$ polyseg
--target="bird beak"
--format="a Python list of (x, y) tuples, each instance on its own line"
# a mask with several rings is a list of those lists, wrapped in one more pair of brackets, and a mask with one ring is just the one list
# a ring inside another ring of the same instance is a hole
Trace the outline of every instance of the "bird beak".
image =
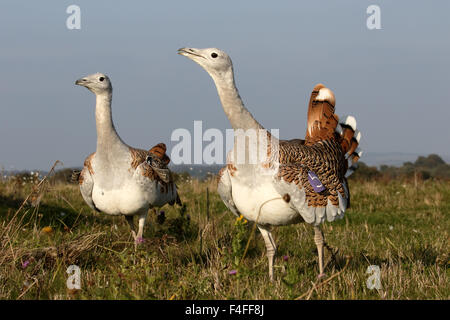
[(76, 80), (75, 84), (77, 85), (84, 86), (88, 83), (88, 80), (84, 78)]
[(185, 56), (191, 59), (194, 59), (195, 56), (198, 57), (205, 59), (205, 57), (200, 54), (198, 49), (192, 48), (182, 48), (178, 49), (177, 53), (183, 56)]

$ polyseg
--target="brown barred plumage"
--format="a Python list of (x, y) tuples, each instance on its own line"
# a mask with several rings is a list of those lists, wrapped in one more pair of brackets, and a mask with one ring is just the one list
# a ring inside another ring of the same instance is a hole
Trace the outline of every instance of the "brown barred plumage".
[[(338, 121), (338, 117), (334, 114), (335, 106), (334, 107), (335, 101), (333, 93), (322, 84), (318, 84), (314, 88), (311, 94), (308, 111), (308, 120), (305, 141), (306, 145), (311, 145), (319, 141), (325, 140), (333, 138)], [(323, 97), (319, 94), (323, 92)]]
[[(355, 132), (350, 126), (344, 126), (341, 135), (336, 132), (339, 117), (334, 114), (334, 93), (320, 84), (315, 86), (311, 95), (308, 112), (308, 130), (304, 141), (298, 139), (279, 142), (279, 168), (278, 177), (289, 183), (294, 183), (305, 190), (307, 205), (315, 207), (327, 207), (328, 200), (335, 206), (339, 205), (338, 191), (343, 197), (345, 194), (344, 184), (345, 182), (345, 174), (348, 168), (348, 162), (344, 155), (349, 151), (354, 152), (359, 143), (353, 136)], [(308, 171), (313, 171), (325, 188), (321, 193), (315, 192), (308, 179)], [(352, 159), (357, 161), (359, 155), (354, 155)], [(320, 90), (327, 90), (324, 94), (320, 95)]]
[(80, 172), (79, 176), (78, 177), (78, 181), (79, 185), (83, 184), (84, 180), (84, 177), (83, 172)]
[(90, 174), (94, 174), (94, 170), (93, 170), (91, 162), (95, 154), (95, 152), (91, 154), (85, 159), (84, 166), (87, 167)]
[(161, 192), (167, 193), (171, 189), (173, 181), (173, 177), (170, 171), (166, 165), (159, 168), (153, 167), (145, 160), (151, 155), (151, 151), (159, 150), (156, 152), (152, 153), (152, 155), (156, 155), (164, 160), (168, 156), (160, 153), (161, 145), (166, 146), (163, 144), (159, 144), (148, 151), (129, 147), (132, 159), (131, 166), (135, 170), (139, 165), (143, 164), (143, 176), (147, 177), (153, 180), (160, 182), (161, 186)]
[(343, 126), (343, 133), (341, 137), (341, 145), (344, 152), (345, 153), (347, 153), (352, 147), (352, 140), (353, 142), (354, 148), (355, 150), (358, 145), (357, 142), (353, 138), (355, 131), (349, 126)]
[[(344, 189), (342, 185), (346, 170), (347, 163), (339, 143), (335, 140), (325, 140), (309, 146), (297, 142), (292, 143), (288, 141), (280, 141), (280, 148), (279, 152), (280, 166), (278, 176), (287, 182), (294, 183), (305, 190), (309, 206), (326, 206), (328, 198), (333, 205), (338, 205), (338, 200), (337, 191), (344, 195)], [(314, 171), (326, 189), (320, 193), (316, 193), (308, 181), (308, 171)]]
[(74, 183), (79, 183), (81, 185), (83, 183), (84, 179), (82, 172), (83, 171), (77, 170), (73, 170), (72, 173), (71, 178), (71, 182)]
[(150, 153), (156, 156), (161, 161), (163, 165), (167, 166), (170, 162), (170, 158), (167, 156), (166, 151), (166, 145), (163, 143), (159, 143), (150, 149), (149, 152)]

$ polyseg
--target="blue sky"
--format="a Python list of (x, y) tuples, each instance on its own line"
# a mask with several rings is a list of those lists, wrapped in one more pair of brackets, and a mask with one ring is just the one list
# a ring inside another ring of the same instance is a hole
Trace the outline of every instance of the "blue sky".
[[(179, 47), (218, 47), (229, 53), (233, 61), (237, 85), (246, 106), (265, 128), (279, 128), (281, 138), (302, 138), (305, 134), (307, 105), (310, 92), (316, 83), (322, 82), (335, 92), (337, 114), (354, 114), (363, 137), (361, 147), (368, 152), (393, 152), (450, 154), (450, 131), (448, 127), (450, 116), (450, 18), (450, 1), (285, 1), (278, 3), (271, 1), (168, 1), (155, 3), (147, 1), (120, 2), (104, 1), (13, 1), (0, 2), (0, 167), (7, 169), (48, 169), (55, 160), (61, 160), (66, 167), (81, 166), (85, 157), (95, 150), (96, 138), (94, 115), (94, 96), (86, 89), (73, 85), (76, 79), (95, 72), (103, 72), (110, 76), (114, 88), (113, 117), (119, 134), (130, 145), (147, 149), (161, 141), (170, 146), (171, 132), (177, 128), (193, 129), (193, 120), (203, 120), (203, 127), (225, 129), (231, 127), (221, 108), (212, 79), (197, 65), (175, 53)], [(71, 3), (81, 7), (81, 30), (67, 30), (66, 25), (66, 9)], [(366, 26), (366, 9), (372, 3), (381, 7), (381, 30), (368, 30)]]

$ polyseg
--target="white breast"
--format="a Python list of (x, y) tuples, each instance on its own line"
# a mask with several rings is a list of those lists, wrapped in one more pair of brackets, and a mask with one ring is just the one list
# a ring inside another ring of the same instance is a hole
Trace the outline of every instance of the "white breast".
[(272, 178), (270, 175), (262, 176), (256, 176), (254, 179), (248, 176), (243, 176), (239, 170), (231, 177), (232, 189), (232, 194), (233, 200), (240, 213), (247, 219), (251, 221), (257, 221), (262, 224), (279, 225), (285, 225), (297, 222), (300, 218), (297, 212), (287, 203), (283, 200), (281, 195), (274, 189), (272, 182)]
[(101, 184), (94, 184), (92, 196), (95, 206), (102, 212), (112, 215), (118, 215), (122, 214), (126, 215), (130, 214), (134, 214), (149, 207), (147, 198), (140, 187), (133, 181), (125, 182), (120, 189), (103, 189)]

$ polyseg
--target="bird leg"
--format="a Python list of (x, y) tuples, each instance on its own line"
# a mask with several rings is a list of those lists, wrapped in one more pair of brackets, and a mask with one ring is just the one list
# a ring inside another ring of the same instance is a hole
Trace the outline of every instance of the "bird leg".
[(134, 217), (131, 215), (125, 215), (126, 220), (128, 223), (130, 227), (132, 235), (134, 239), (135, 241), (137, 237), (136, 235), (135, 228), (135, 227), (133, 219)]
[(314, 240), (317, 247), (319, 264), (319, 273), (318, 277), (319, 279), (325, 276), (324, 271), (323, 263), (324, 249), (324, 240), (323, 233), (319, 226), (314, 226), (315, 235), (314, 236)]
[(144, 211), (139, 217), (138, 224), (139, 222), (138, 232), (135, 240), (137, 243), (141, 243), (144, 241), (142, 235), (143, 237), (143, 231), (147, 216), (147, 211)]
[(259, 229), (263, 237), (266, 247), (266, 254), (268, 259), (269, 265), (269, 276), (271, 281), (275, 280), (274, 279), (273, 274), (273, 267), (274, 257), (276, 253), (276, 245), (271, 233), (268, 229), (260, 225), (258, 225), (258, 229)]

